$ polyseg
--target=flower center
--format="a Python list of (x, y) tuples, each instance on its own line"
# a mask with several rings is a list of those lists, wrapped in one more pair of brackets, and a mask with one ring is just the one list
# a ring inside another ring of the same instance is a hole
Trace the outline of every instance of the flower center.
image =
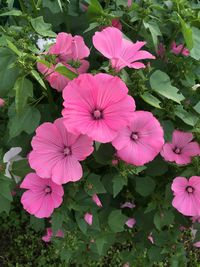
[(194, 188), (192, 186), (188, 186), (187, 185), (186, 190), (188, 193), (193, 193), (194, 192)]
[(131, 138), (134, 142), (135, 141), (139, 139), (139, 137), (137, 133), (133, 132), (132, 131)]
[(103, 115), (102, 117), (102, 111), (98, 110), (100, 109), (95, 109), (93, 112), (93, 116), (95, 120), (97, 120), (102, 119)]
[(174, 151), (176, 154), (181, 154), (181, 149), (179, 148), (175, 148)]
[(65, 147), (64, 150), (64, 152), (63, 152), (65, 156), (71, 155), (71, 151), (70, 147)]
[(45, 191), (46, 194), (50, 194), (52, 191), (51, 187), (49, 186), (47, 186), (44, 191)]

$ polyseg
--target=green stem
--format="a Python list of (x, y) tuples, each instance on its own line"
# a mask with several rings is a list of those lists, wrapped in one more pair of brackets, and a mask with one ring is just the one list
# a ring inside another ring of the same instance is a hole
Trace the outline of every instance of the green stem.
[(41, 6), (42, 2), (42, 0), (38, 0), (36, 6), (38, 8)]
[(27, 13), (26, 8), (24, 4), (23, 0), (19, 0), (20, 7), (23, 13)]
[(37, 7), (34, 0), (31, 0), (31, 5), (35, 16), (37, 16), (38, 11), (37, 8)]

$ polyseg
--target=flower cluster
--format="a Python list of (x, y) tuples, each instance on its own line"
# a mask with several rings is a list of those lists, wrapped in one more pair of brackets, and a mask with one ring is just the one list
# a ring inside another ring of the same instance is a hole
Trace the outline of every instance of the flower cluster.
[[(56, 43), (51, 46), (46, 54), (55, 56), (55, 63), (49, 68), (39, 62), (37, 68), (44, 74), (50, 85), (58, 91), (62, 91), (63, 103), (62, 118), (56, 119), (53, 123), (45, 122), (37, 128), (36, 133), (32, 140), (32, 150), (28, 157), (31, 168), (37, 173), (27, 174), (20, 187), (27, 190), (23, 195), (21, 201), (27, 211), (39, 218), (51, 216), (53, 210), (61, 205), (64, 192), (62, 185), (71, 182), (75, 182), (81, 179), (83, 175), (83, 168), (81, 162), (93, 153), (93, 142), (106, 143), (110, 142), (116, 150), (117, 159), (136, 166), (142, 166), (151, 161), (160, 153), (165, 160), (179, 164), (187, 164), (191, 162), (193, 156), (199, 155), (199, 144), (192, 141), (193, 137), (191, 133), (186, 133), (176, 130), (173, 134), (172, 143), (164, 143), (164, 132), (159, 122), (151, 112), (145, 111), (135, 111), (136, 107), (134, 98), (128, 94), (128, 89), (126, 85), (118, 76), (102, 73), (94, 75), (86, 73), (90, 64), (84, 58), (88, 57), (90, 52), (82, 37), (60, 32), (56, 39)], [(123, 38), (121, 30), (114, 27), (107, 27), (93, 36), (93, 43), (96, 49), (109, 59), (112, 67), (116, 74), (124, 67), (139, 69), (146, 66), (138, 60), (156, 58), (148, 52), (140, 49), (144, 46), (145, 42), (138, 41), (134, 43)], [(188, 180), (182, 177), (177, 177), (171, 185), (175, 195), (173, 206), (185, 215), (194, 216), (200, 215), (198, 191), (200, 177), (194, 176)], [(70, 70), (80, 75), (69, 83), (69, 79), (56, 72), (56, 66), (61, 63)], [(88, 211), (84, 216), (84, 220), (91, 226), (93, 221), (93, 215)], [(94, 194), (91, 199), (101, 209), (102, 204), (98, 196)], [(128, 218), (126, 225), (131, 228), (136, 222), (134, 218)], [(128, 203), (121, 208), (133, 208), (134, 204)]]

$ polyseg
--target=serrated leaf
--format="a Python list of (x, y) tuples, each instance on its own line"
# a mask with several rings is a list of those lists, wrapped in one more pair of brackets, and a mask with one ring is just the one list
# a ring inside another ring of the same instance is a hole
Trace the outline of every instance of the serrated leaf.
[(189, 50), (190, 48), (190, 51), (193, 47), (192, 29), (189, 27), (181, 17), (179, 14), (177, 14), (179, 19), (181, 23), (182, 35), (183, 33), (184, 39)]
[(111, 230), (116, 233), (117, 232), (122, 232), (124, 230), (124, 226), (125, 222), (127, 219), (127, 217), (126, 216), (122, 214), (121, 210), (113, 210), (110, 214), (108, 218), (108, 224)]
[(159, 26), (157, 22), (153, 20), (148, 20), (150, 21), (146, 22), (144, 20), (143, 24), (144, 22), (144, 26), (147, 30), (148, 28), (150, 32), (153, 40), (153, 43), (156, 50), (158, 46), (158, 36), (162, 36), (162, 34), (160, 30)]
[(154, 190), (156, 185), (154, 181), (151, 177), (135, 177), (136, 185), (136, 190), (135, 188), (136, 192), (137, 192), (141, 195), (145, 197), (151, 194)]
[(17, 55), (20, 56), (22, 56), (23, 53), (18, 50), (18, 49), (10, 40), (6, 39), (8, 47)]
[(30, 22), (35, 31), (42, 36), (47, 37), (56, 37), (56, 35), (51, 29), (51, 24), (47, 23), (45, 23), (42, 16), (38, 16), (40, 17), (30, 19)]
[(101, 180), (101, 176), (94, 174), (90, 174), (87, 178), (87, 182), (84, 187), (86, 192), (91, 196), (94, 194), (99, 193), (105, 193), (106, 191), (103, 184), (102, 184)]
[(171, 85), (171, 82), (169, 76), (165, 73), (159, 70), (157, 70), (151, 75), (150, 79), (150, 83), (151, 87), (154, 91), (167, 98), (168, 99), (170, 99), (180, 104), (181, 101), (185, 99), (185, 97), (180, 93), (179, 92), (178, 88), (175, 87)]
[(113, 197), (115, 198), (123, 188), (125, 184), (126, 186), (127, 184), (127, 178), (125, 177), (123, 177), (119, 175), (115, 175), (112, 179), (113, 185)]
[(71, 80), (72, 80), (77, 77), (78, 77), (78, 74), (77, 74), (69, 69), (65, 66), (59, 63), (56, 67), (55, 70), (55, 72), (57, 72)]
[(42, 78), (39, 73), (35, 70), (32, 70), (31, 72), (32, 76), (36, 79), (34, 80), (37, 80), (40, 85), (46, 90), (47, 90), (46, 86)]

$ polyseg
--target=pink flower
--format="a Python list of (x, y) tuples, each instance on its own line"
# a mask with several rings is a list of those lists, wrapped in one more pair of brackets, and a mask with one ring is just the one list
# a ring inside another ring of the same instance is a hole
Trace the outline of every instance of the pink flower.
[(156, 59), (153, 55), (146, 51), (139, 49), (147, 43), (145, 42), (141, 42), (137, 41), (136, 43), (132, 43), (132, 42), (123, 38), (121, 31), (116, 28), (112, 27), (108, 27), (100, 32), (96, 32), (93, 38), (93, 43), (96, 49), (109, 59), (114, 70), (119, 71), (125, 67), (134, 68), (136, 69), (145, 68), (145, 64), (138, 62), (138, 60), (147, 59)]
[(102, 207), (102, 204), (98, 196), (96, 195), (98, 194), (94, 194), (92, 197), (93, 202), (99, 207)]
[(123, 263), (123, 267), (130, 267), (129, 263), (128, 262), (124, 264)]
[(165, 56), (166, 50), (163, 43), (159, 43), (157, 51), (156, 50), (157, 56), (159, 56), (160, 58), (164, 58)]
[(94, 140), (104, 143), (112, 141), (116, 137), (118, 132), (122, 127), (126, 126), (129, 121), (130, 116), (134, 113), (135, 107), (135, 102), (133, 98), (127, 95), (128, 89), (122, 80), (107, 74), (101, 74), (101, 73), (94, 76), (90, 74), (82, 74), (77, 78), (70, 82), (65, 88), (63, 92), (64, 104), (64, 109), (62, 113), (64, 120), (64, 124), (69, 132), (86, 134)]
[(126, 202), (119, 207), (124, 208), (130, 208), (131, 209), (135, 207), (135, 204), (130, 202)]
[[(36, 174), (34, 173), (29, 173), (25, 178), (22, 183), (21, 182), (20, 188), (26, 189), (28, 190), (22, 194), (21, 201), (24, 209), (31, 214), (37, 216), (35, 217), (41, 218), (50, 217), (56, 207), (57, 209), (61, 204), (63, 200), (62, 198), (64, 194), (64, 191), (61, 185), (58, 185), (54, 183), (51, 179), (43, 179)], [(44, 164), (43, 167), (45, 166)]]
[(117, 154), (120, 158), (126, 162), (137, 166), (141, 166), (148, 162), (153, 160), (162, 148), (164, 141), (163, 134), (163, 130), (160, 125), (158, 121), (150, 112), (142, 111), (137, 111), (132, 115), (130, 124), (126, 127), (121, 130), (116, 138), (112, 142), (113, 146), (117, 149)]
[(200, 248), (200, 241), (196, 242), (192, 245), (195, 247)]
[[(46, 235), (43, 236), (42, 239), (44, 242), (50, 242), (53, 236), (54, 236), (53, 233), (52, 228), (47, 228), (46, 231)], [(62, 230), (58, 230), (55, 236), (56, 237), (58, 237), (63, 238), (64, 236), (64, 234)]]
[(148, 237), (147, 237), (149, 241), (153, 244), (154, 244), (154, 238), (153, 240), (152, 232), (151, 232)]
[(176, 177), (173, 181), (171, 188), (174, 194), (174, 198), (172, 203), (173, 207), (177, 209), (178, 211), (184, 215), (189, 216), (199, 216), (200, 214), (200, 176), (193, 176), (188, 180), (184, 177)]
[(90, 213), (85, 213), (84, 218), (85, 222), (90, 225), (92, 225), (93, 219), (93, 215)]
[(64, 32), (62, 32), (58, 34), (56, 38), (56, 43), (50, 47), (49, 52), (51, 54), (55, 54), (59, 56), (60, 61), (64, 61), (65, 62), (69, 60), (73, 60), (75, 61), (83, 59), (89, 56), (90, 52), (89, 48), (85, 45), (84, 40), (82, 37), (77, 35), (73, 37), (72, 35)]
[(1, 98), (0, 99), (0, 107), (3, 107), (5, 105), (5, 101)]
[(129, 218), (125, 223), (129, 228), (134, 228), (132, 227), (136, 224), (136, 220), (133, 218)]
[(178, 164), (186, 164), (191, 163), (192, 157), (200, 154), (200, 148), (198, 143), (196, 142), (191, 142), (193, 138), (193, 137), (192, 133), (183, 132), (181, 131), (176, 130), (173, 132), (172, 139), (172, 143), (165, 143), (162, 149), (161, 154), (164, 158), (166, 160), (171, 162), (175, 162)]
[[(50, 69), (43, 64), (39, 63), (37, 65), (38, 70), (44, 75), (46, 80), (48, 81), (52, 88), (56, 89), (59, 92), (61, 92), (66, 86), (70, 80), (70, 79), (55, 71), (57, 64), (54, 66), (53, 64)], [(88, 61), (84, 60), (80, 60), (80, 66), (77, 70), (74, 68), (73, 68), (68, 64), (62, 64), (68, 69), (74, 72), (79, 74), (87, 72), (89, 65)]]
[(115, 19), (113, 19), (112, 22), (112, 27), (114, 27), (120, 30), (121, 32), (122, 28), (122, 24), (121, 24), (119, 19), (117, 18)]
[(132, 4), (132, 0), (128, 0), (127, 2), (127, 6), (130, 7)]
[(176, 55), (182, 54), (182, 55), (186, 56), (186, 57), (190, 55), (190, 53), (188, 49), (186, 47), (185, 49), (183, 44), (178, 45), (177, 46), (175, 41), (173, 41), (171, 45), (171, 52), (175, 54)]
[(63, 124), (63, 119), (61, 118), (54, 121), (54, 123), (44, 123), (37, 128), (35, 137), (33, 137), (32, 142), (33, 151), (30, 154), (29, 158), (29, 162), (32, 168), (36, 170), (37, 174), (43, 178), (50, 177), (55, 183), (60, 184), (77, 181), (81, 178), (83, 173), (81, 165), (79, 162), (83, 160), (93, 152), (92, 140), (88, 136), (84, 135), (76, 134), (69, 133), (66, 129)]

